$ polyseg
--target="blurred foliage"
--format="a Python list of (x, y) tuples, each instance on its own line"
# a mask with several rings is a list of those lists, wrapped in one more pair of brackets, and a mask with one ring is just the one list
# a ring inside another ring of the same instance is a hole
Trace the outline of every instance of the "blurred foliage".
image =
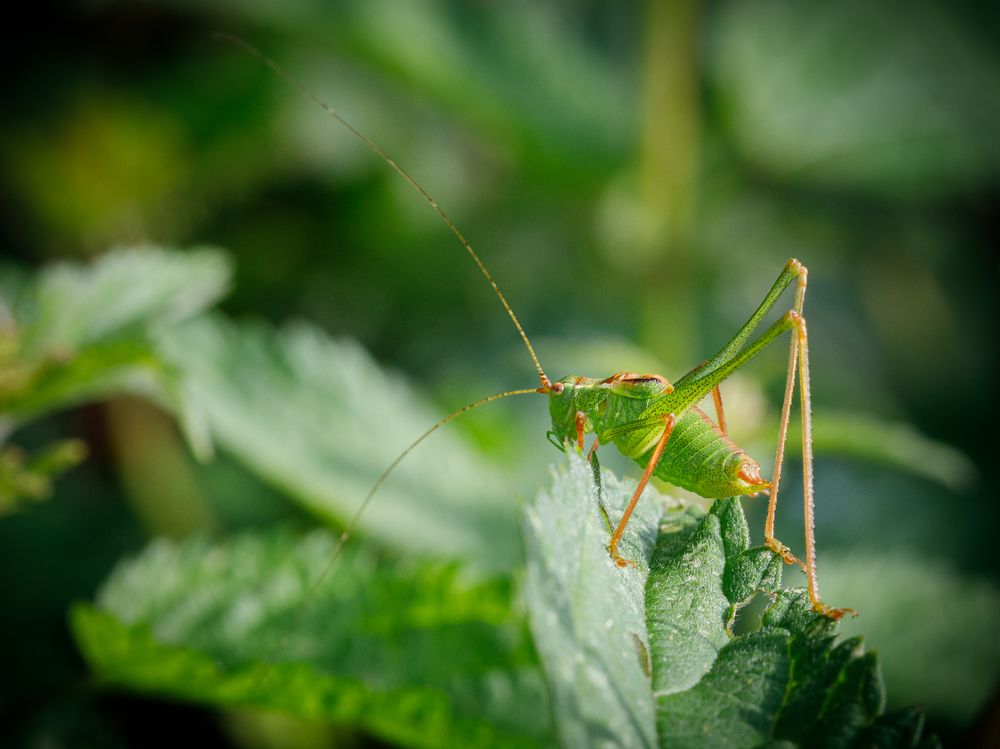
[[(321, 532), (298, 540), (286, 532), (240, 536), (213, 547), (203, 539), (150, 545), (140, 558), (121, 565), (99, 594), (96, 606), (80, 605), (73, 610), (73, 628), (88, 661), (102, 682), (204, 702), (277, 708), (305, 718), (358, 726), (407, 746), (546, 746), (552, 743), (547, 691), (519, 608), (512, 608), (509, 582), (464, 583), (454, 568), (410, 563), (388, 564), (357, 544), (345, 551), (336, 573), (314, 589), (312, 571), (325, 565), (337, 541)], [(763, 741), (783, 739), (793, 746), (918, 746), (922, 727), (912, 712), (887, 716), (876, 660), (851, 639), (835, 645), (835, 624), (811, 612), (802, 592), (782, 592), (765, 615), (763, 629), (732, 639), (728, 629), (738, 608), (759, 589), (773, 591), (780, 581), (782, 561), (763, 546), (750, 548), (747, 525), (736, 499), (720, 501), (701, 519), (655, 493), (645, 499), (636, 546), (639, 568), (624, 575), (608, 561), (604, 551), (610, 532), (599, 509), (619, 514), (635, 487), (606, 473), (598, 493), (589, 467), (574, 455), (554, 478), (553, 486), (532, 502), (525, 523), (529, 544), (526, 600), (541, 658), (557, 698), (554, 710), (560, 743), (566, 746), (756, 746)], [(707, 745), (701, 722), (712, 720), (711, 743)], [(664, 508), (673, 522), (661, 528)]]
[[(306, 718), (356, 726), (408, 746), (536, 746), (548, 744), (547, 696), (524, 625), (511, 611), (509, 582), (463, 583), (453, 567), (386, 562), (357, 545), (346, 548), (336, 572), (318, 589), (311, 591), (315, 570), (327, 564), (336, 540), (322, 531), (300, 539), (287, 532), (237, 536), (221, 546), (196, 538), (177, 546), (160, 542), (147, 548), (141, 557), (119, 568), (99, 594), (97, 607), (79, 606), (73, 610), (73, 627), (84, 654), (103, 682), (221, 705), (250, 705), (282, 710)], [(313, 592), (307, 609), (300, 605)]]
[[(945, 714), (961, 721), (973, 720), (978, 706), (986, 703), (995, 688), (995, 675), (1000, 669), (1000, 643), (994, 634), (994, 624), (1000, 616), (1000, 594), (994, 586), (977, 579), (969, 579), (944, 562), (929, 560), (908, 551), (894, 550), (877, 555), (851, 555), (843, 558), (827, 555), (822, 560), (824, 594), (835, 600), (851, 594), (851, 603), (866, 613), (863, 619), (844, 622), (845, 633), (862, 634), (883, 662), (887, 682), (893, 686), (892, 701), (894, 705), (922, 704), (933, 714)], [(861, 591), (851, 582), (862, 577), (869, 582)], [(885, 600), (893, 600), (891, 610), (879, 603)], [(907, 622), (905, 628), (899, 625), (900, 620)]]
[(993, 177), (1000, 166), (1000, 146), (994, 136), (1000, 126), (1000, 101), (986, 93), (1000, 88), (1000, 63), (984, 39), (962, 25), (961, 19), (930, 3), (912, 3), (904, 14), (899, 3), (874, 4), (849, 0), (823, 8), (774, 0), (727, 4), (719, 12), (712, 56), (720, 92), (726, 102), (725, 119), (742, 151), (760, 168), (808, 184), (905, 200), (941, 197), (970, 189)]
[[(162, 356), (180, 374), (180, 389), (189, 408), (201, 415), (217, 444), (320, 518), (337, 524), (350, 517), (381, 472), (412, 439), (440, 417), (405, 383), (382, 372), (364, 351), (351, 341), (334, 341), (302, 322), (277, 331), (263, 325), (236, 325), (218, 317), (204, 317), (161, 334), (157, 343)], [(475, 560), (484, 568), (511, 569), (519, 557), (514, 505), (507, 499), (513, 491), (497, 467), (447, 430), (434, 438), (413, 460), (403, 464), (362, 521), (365, 532), (395, 547)]]
[(0, 516), (12, 511), (23, 501), (47, 499), (53, 493), (52, 480), (59, 475), (79, 464), (86, 456), (86, 444), (77, 439), (69, 439), (53, 443), (34, 456), (27, 456), (24, 451), (15, 446), (8, 447), (0, 452)]
[[(554, 375), (652, 369), (675, 379), (726, 340), (756, 304), (786, 257), (798, 256), (811, 270), (807, 303), (817, 419), (817, 532), (829, 598), (862, 610), (856, 623), (884, 657), (890, 708), (923, 701), (933, 730), (958, 744), (997, 736), (995, 617), (999, 568), (993, 536), (1000, 517), (990, 476), (996, 447), (998, 319), (1000, 13), (992, 3), (837, 2), (811, 6), (786, 0), (650, 1), (644, 4), (412, 1), (202, 4), (165, 0), (31, 6), (24, 24), (7, 24), (8, 108), (0, 128), (0, 243), (10, 257), (0, 277), (0, 375), (4, 492), (12, 483), (22, 499), (0, 522), (0, 588), (10, 608), (0, 632), (18, 645), (0, 685), (0, 723), (14, 740), (142, 746), (172, 731), (243, 742), (249, 731), (159, 702), (116, 700), (73, 688), (84, 677), (63, 621), (71, 600), (90, 597), (118, 557), (140, 548), (143, 535), (270, 526), (280, 519), (342, 523), (396, 451), (442, 415), (487, 393), (532, 383), (530, 364), (494, 297), (432, 213), (397, 177), (300, 95), (211, 31), (236, 32), (263, 48), (384, 147), (436, 197), (481, 252)], [(484, 572), (518, 566), (515, 496), (531, 496), (545, 475), (544, 412), (533, 399), (512, 399), (449, 425), (408, 458), (361, 530), (382, 553), (435, 550)], [(775, 350), (724, 391), (733, 432), (765, 464), (786, 361)], [(220, 314), (181, 323), (228, 288), (229, 262), (214, 252), (128, 255), (35, 275), (28, 268), (125, 245), (204, 246), (231, 250), (236, 283)], [(92, 457), (63, 478), (37, 463), (66, 438), (83, 438)], [(790, 485), (777, 521), (783, 540), (801, 537), (801, 513)], [(125, 399), (103, 408), (79, 404), (124, 393), (150, 399), (158, 411)], [(82, 277), (107, 280), (84, 295)], [(425, 505), (405, 505), (409, 485)], [(414, 387), (384, 369), (406, 371)]]
[[(26, 280), (15, 271), (0, 271), (0, 315), (3, 352), (0, 364), (0, 430), (8, 433), (57, 409), (122, 392), (133, 392), (173, 406), (183, 414), (174, 377), (155, 349), (152, 336), (161, 329), (194, 314), (220, 298), (229, 280), (228, 262), (220, 252), (204, 250), (182, 254), (151, 248), (136, 248), (126, 252), (109, 253), (89, 268), (66, 264), (51, 266), (36, 279)], [(191, 443), (202, 456), (208, 448), (203, 437), (190, 432)]]

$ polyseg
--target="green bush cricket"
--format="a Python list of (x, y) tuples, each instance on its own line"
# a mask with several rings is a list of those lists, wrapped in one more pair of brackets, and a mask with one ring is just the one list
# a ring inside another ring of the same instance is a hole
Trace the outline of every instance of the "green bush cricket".
[[(603, 379), (570, 376), (554, 382), (547, 377), (522, 325), (480, 257), (446, 212), (392, 157), (270, 58), (240, 38), (218, 34), (247, 51), (308, 97), (362, 142), (421, 195), (466, 250), (492, 288), (519, 333), (538, 374), (540, 386), (501, 392), (475, 401), (442, 418), (411, 443), (380, 475), (345, 527), (325, 569), (313, 585), (312, 591), (322, 583), (379, 487), (401, 461), (430, 434), (462, 414), (481, 405), (510, 396), (534, 393), (548, 395), (552, 427), (547, 437), (562, 450), (569, 443), (583, 453), (587, 434), (595, 435), (587, 456), (594, 458), (599, 447), (611, 444), (645, 470), (609, 541), (608, 552), (615, 564), (625, 569), (632, 564), (617, 551), (631, 515), (649, 479), (653, 476), (709, 499), (765, 493), (769, 496), (764, 535), (766, 545), (790, 564), (798, 564), (806, 574), (808, 593), (814, 611), (836, 620), (853, 610), (827, 606), (820, 597), (815, 558), (813, 469), (808, 337), (803, 310), (808, 270), (797, 260), (789, 259), (756, 311), (718, 352), (672, 384), (662, 375), (619, 372)], [(719, 385), (787, 331), (791, 340), (772, 480), (763, 480), (758, 463), (728, 438)], [(805, 524), (805, 561), (799, 560), (774, 535), (774, 523), (789, 420), (797, 380), (801, 413)], [(794, 285), (791, 309), (751, 340), (754, 333), (788, 288)], [(715, 422), (697, 405), (711, 393), (716, 411)]]

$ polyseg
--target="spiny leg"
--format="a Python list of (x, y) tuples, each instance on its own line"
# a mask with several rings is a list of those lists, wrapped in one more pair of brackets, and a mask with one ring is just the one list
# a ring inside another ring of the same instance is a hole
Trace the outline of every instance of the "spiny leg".
[(768, 547), (780, 555), (789, 563), (797, 563), (805, 570), (805, 564), (793, 556), (789, 550), (773, 536), (774, 518), (786, 438), (788, 419), (797, 365), (798, 339), (794, 332), (802, 317), (796, 310), (790, 310), (769, 327), (759, 338), (728, 360), (697, 380), (693, 380), (676, 389), (689, 388), (693, 390), (692, 401), (704, 396), (716, 385), (744, 365), (786, 331), (792, 331), (790, 357), (775, 464), (775, 472), (771, 482), (768, 517), (765, 527), (765, 541)]
[[(803, 571), (807, 571), (806, 565), (795, 557), (787, 547), (775, 538), (774, 529), (777, 501), (785, 451), (787, 432), (798, 360), (799, 338), (793, 329), (791, 340), (783, 401), (770, 491), (764, 532), (766, 545), (790, 564), (797, 563), (802, 567)], [(801, 320), (801, 315), (796, 318)]]
[[(800, 353), (800, 342), (806, 339), (804, 320), (802, 314), (808, 271), (798, 260), (790, 259), (761, 304), (740, 330), (715, 356), (696, 367), (674, 384), (674, 400), (686, 395), (689, 405), (697, 403), (719, 384), (748, 362), (786, 331), (792, 331), (785, 394), (765, 532), (766, 544), (788, 561), (800, 564), (807, 573), (811, 568), (810, 598), (815, 610), (836, 619), (849, 610), (831, 609), (820, 601), (815, 572), (815, 558), (812, 519), (813, 496), (811, 480), (812, 472), (811, 440), (803, 442), (804, 462), (808, 462), (808, 486), (804, 492), (807, 511), (807, 546), (812, 559), (808, 566), (793, 556), (789, 550), (773, 536), (774, 518), (796, 372), (800, 371), (799, 362), (807, 359), (807, 351)], [(747, 344), (749, 338), (775, 304), (783, 291), (795, 281), (796, 285), (793, 308), (770, 326), (752, 343)], [(809, 410), (808, 373), (801, 396), (804, 412)], [(637, 422), (626, 428), (632, 429), (650, 425)], [(618, 430), (612, 430), (603, 436), (607, 442)]]
[(836, 620), (848, 613), (857, 616), (857, 611), (849, 608), (833, 608), (821, 601), (817, 574), (814, 531), (814, 508), (813, 463), (811, 425), (811, 405), (808, 350), (808, 337), (805, 319), (799, 315), (798, 324), (792, 335), (798, 340), (798, 355), (801, 417), (802, 421), (802, 442), (806, 559), (808, 594), (814, 610), (821, 614)]
[(712, 393), (715, 408), (717, 416), (717, 422), (719, 429), (724, 436), (728, 436), (728, 432), (724, 412), (720, 387), (717, 383), (713, 388)]
[[(813, 529), (813, 504), (811, 426), (807, 339), (805, 321), (802, 313), (807, 282), (807, 269), (793, 258), (788, 262), (762, 304), (742, 329), (716, 356), (681, 379), (675, 387), (675, 392), (691, 389), (693, 401), (700, 398), (742, 366), (785, 331), (791, 331), (788, 368), (776, 456), (765, 529), (765, 543), (789, 563), (798, 563), (808, 575), (810, 601), (817, 612), (835, 618), (843, 616), (848, 610), (830, 608), (820, 601), (815, 566), (815, 547)], [(807, 563), (800, 562), (774, 535), (774, 520), (796, 372), (800, 380), (800, 395), (804, 421), (803, 448), (804, 475), (806, 479), (805, 491)], [(781, 293), (792, 281), (796, 282), (793, 308), (772, 325), (751, 344), (743, 345)]]
[[(787, 315), (793, 323), (785, 388), (765, 528), (765, 544), (789, 563), (798, 563), (807, 575), (808, 596), (815, 611), (838, 620), (847, 612), (856, 613), (851, 609), (836, 609), (823, 604), (820, 598), (815, 556), (813, 462), (811, 431), (811, 399), (808, 362), (808, 340), (806, 323), (802, 313), (807, 282), (807, 269), (800, 265), (793, 309)], [(802, 431), (803, 487), (805, 526), (806, 562), (797, 559), (786, 546), (774, 536), (774, 523), (792, 399), (797, 371), (799, 376)]]
[[(789, 549), (774, 536), (774, 524), (789, 421), (800, 345), (799, 326), (805, 324), (802, 315), (808, 275), (805, 267), (799, 264), (796, 269), (797, 275), (793, 307), (788, 315), (796, 327), (792, 329), (786, 378), (770, 492), (764, 533), (766, 545), (790, 564), (797, 563), (808, 573), (807, 566), (793, 555)], [(808, 396), (803, 395), (803, 411), (808, 410)]]
[(660, 459), (676, 423), (675, 414), (667, 414), (663, 416), (664, 426), (664, 431), (657, 442), (656, 446), (631, 499), (625, 510), (621, 519), (610, 541), (608, 548), (610, 555), (618, 566), (624, 567), (630, 564), (635, 567), (635, 563), (624, 558), (617, 552), (617, 548), (631, 515), (643, 491)]

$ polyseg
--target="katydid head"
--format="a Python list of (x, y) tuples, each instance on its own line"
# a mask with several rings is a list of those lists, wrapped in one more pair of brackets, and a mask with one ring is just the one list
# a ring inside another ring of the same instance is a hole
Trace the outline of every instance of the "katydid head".
[(607, 388), (599, 387), (601, 381), (591, 378), (570, 376), (556, 382), (547, 389), (539, 388), (539, 392), (549, 395), (549, 405), (552, 427), (547, 436), (551, 442), (562, 449), (565, 443), (576, 441), (580, 435), (578, 422), (579, 414), (584, 414), (583, 432), (592, 431), (592, 419), (610, 392)]

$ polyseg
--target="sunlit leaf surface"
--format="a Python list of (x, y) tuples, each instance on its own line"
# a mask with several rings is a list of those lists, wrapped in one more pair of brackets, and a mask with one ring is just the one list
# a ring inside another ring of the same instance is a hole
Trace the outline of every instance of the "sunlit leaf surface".
[(556, 475), (552, 490), (542, 493), (527, 511), (526, 530), (529, 546), (528, 602), (535, 638), (553, 689), (557, 725), (563, 746), (755, 747), (774, 744), (788, 747), (915, 746), (920, 739), (922, 720), (910, 712), (886, 715), (881, 677), (875, 654), (865, 652), (859, 639), (837, 640), (837, 624), (812, 612), (802, 591), (778, 592), (759, 629), (734, 638), (729, 629), (736, 611), (759, 590), (775, 591), (780, 581), (780, 561), (765, 547), (751, 547), (746, 522), (737, 500), (719, 500), (700, 519), (692, 511), (664, 512), (677, 504), (647, 491), (628, 550), (637, 566), (619, 570), (603, 551), (610, 533), (597, 506), (601, 500), (615, 518), (632, 490), (608, 476), (600, 498), (592, 483), (589, 466), (573, 458)]
[[(231, 270), (228, 258), (218, 250), (202, 249), (180, 252), (153, 247), (137, 247), (108, 252), (89, 265), (58, 262), (30, 279), (4, 268), (0, 273), (0, 412), (10, 429), (51, 411), (125, 391), (140, 393), (164, 404), (183, 415), (185, 408), (178, 400), (173, 378), (152, 346), (152, 335), (216, 302), (228, 288)], [(204, 449), (204, 442), (191, 423), (185, 423), (196, 449)]]
[[(199, 319), (167, 332), (161, 339), (161, 351), (183, 374), (184, 399), (205, 418), (216, 442), (322, 519), (344, 525), (380, 475), (409, 443), (442, 417), (401, 379), (385, 373), (354, 342), (333, 340), (313, 326), (302, 323), (276, 330), (264, 324), (235, 324), (218, 317)], [(362, 518), (362, 531), (400, 548), (466, 559), (490, 569), (511, 568), (520, 556), (513, 491), (505, 494), (503, 473), (450, 430), (442, 428), (401, 464), (391, 479), (384, 484)]]
[(509, 582), (469, 582), (452, 566), (383, 562), (356, 543), (346, 548), (334, 571), (314, 593), (308, 592), (331, 556), (335, 538), (322, 531), (300, 538), (286, 532), (240, 536), (216, 545), (202, 538), (178, 544), (154, 542), (138, 558), (122, 564), (104, 586), (95, 605), (78, 605), (73, 612), (73, 627), (83, 653), (101, 681), (122, 687), (216, 705), (249, 705), (277, 709), (306, 718), (350, 724), (408, 746), (546, 746), (549, 720), (546, 690), (523, 622), (512, 612)]

